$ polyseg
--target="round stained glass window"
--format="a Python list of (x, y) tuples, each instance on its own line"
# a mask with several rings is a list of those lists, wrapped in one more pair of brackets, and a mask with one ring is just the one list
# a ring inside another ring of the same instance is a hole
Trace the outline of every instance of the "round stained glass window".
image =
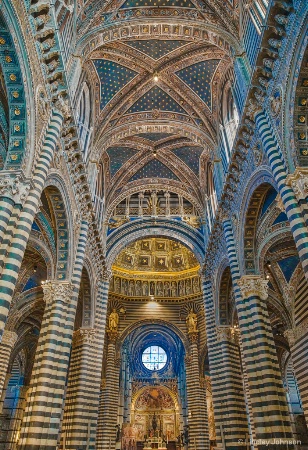
[(167, 362), (167, 355), (164, 349), (158, 346), (150, 346), (145, 349), (142, 354), (142, 362), (144, 366), (148, 369), (153, 371), (156, 370), (160, 370), (165, 367), (165, 366)]

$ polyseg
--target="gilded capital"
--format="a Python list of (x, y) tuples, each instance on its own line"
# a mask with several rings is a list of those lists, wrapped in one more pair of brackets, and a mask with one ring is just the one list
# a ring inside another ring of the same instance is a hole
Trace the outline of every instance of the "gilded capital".
[(1, 345), (5, 345), (11, 348), (13, 348), (17, 340), (18, 336), (14, 331), (6, 330), (5, 329), (2, 336)]
[(243, 275), (237, 282), (241, 292), (242, 298), (247, 298), (253, 296), (257, 296), (261, 298), (261, 300), (266, 300), (268, 296), (268, 281), (263, 279), (261, 276), (255, 275)]
[(42, 286), (44, 294), (44, 301), (48, 304), (57, 301), (57, 302), (70, 303), (73, 293), (73, 285), (67, 281), (48, 280), (44, 282), (43, 281)]

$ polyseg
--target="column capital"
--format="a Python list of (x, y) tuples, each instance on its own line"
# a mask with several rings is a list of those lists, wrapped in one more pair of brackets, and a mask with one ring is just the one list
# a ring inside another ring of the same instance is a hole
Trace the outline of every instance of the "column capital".
[(18, 336), (16, 332), (8, 330), (5, 329), (2, 336), (1, 345), (5, 345), (11, 348), (13, 348), (17, 340)]
[(119, 335), (118, 331), (112, 330), (107, 330), (107, 332), (109, 343), (113, 343), (113, 345), (116, 341)]
[(217, 339), (219, 343), (220, 342), (226, 341), (238, 344), (238, 329), (235, 328), (230, 326), (216, 326)]
[(188, 336), (190, 343), (191, 344), (196, 344), (198, 341), (198, 337), (199, 331), (190, 331), (188, 332)]
[(294, 346), (297, 340), (298, 340), (307, 333), (308, 329), (308, 318), (301, 323), (301, 324), (296, 327), (289, 329), (284, 332), (284, 335), (288, 341), (290, 348)]
[(219, 220), (221, 223), (225, 222), (232, 219), (230, 219), (230, 214), (228, 210), (224, 207), (221, 207), (218, 213), (219, 215)]
[(297, 167), (295, 171), (291, 174), (288, 175), (286, 180), (286, 184), (292, 188), (298, 200), (305, 200), (308, 196), (308, 168), (301, 167)]
[(263, 279), (260, 275), (244, 275), (236, 282), (239, 287), (243, 298), (247, 298), (251, 296), (257, 296), (261, 298), (261, 300), (266, 300), (268, 296), (268, 281)]
[(25, 178), (22, 173), (12, 174), (7, 173), (3, 173), (0, 177), (0, 196), (10, 198), (14, 203), (21, 204), (26, 200), (29, 191), (31, 187), (31, 181)]
[(52, 303), (55, 301), (59, 301), (65, 303), (70, 303), (73, 293), (73, 286), (70, 282), (66, 281), (51, 280), (47, 280), (41, 284), (42, 286), (44, 294), (44, 299), (47, 304)]
[(86, 344), (91, 344), (95, 338), (96, 332), (97, 334), (97, 329), (95, 328), (91, 328), (81, 327), (73, 333), (73, 345), (78, 345), (88, 343)]
[(107, 268), (109, 267), (104, 266), (101, 275), (102, 273), (102, 277), (100, 281), (103, 282), (110, 282), (110, 281), (112, 277), (112, 273), (111, 269)]

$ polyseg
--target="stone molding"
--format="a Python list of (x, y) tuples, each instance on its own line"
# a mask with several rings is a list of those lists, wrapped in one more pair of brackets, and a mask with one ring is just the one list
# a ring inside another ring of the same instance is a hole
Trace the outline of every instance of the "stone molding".
[(11, 348), (13, 348), (18, 338), (18, 334), (13, 331), (8, 330), (4, 330), (2, 337), (1, 344), (1, 345), (5, 345)]
[(308, 196), (308, 168), (298, 167), (297, 167), (293, 174), (288, 175), (286, 180), (286, 184), (292, 188), (298, 200), (305, 200)]
[(74, 286), (70, 282), (66, 281), (48, 280), (42, 283), (42, 286), (44, 294), (44, 300), (47, 305), (51, 303), (56, 302), (70, 303), (73, 293)]
[(257, 296), (261, 298), (261, 300), (266, 300), (268, 296), (268, 281), (263, 279), (260, 275), (243, 275), (237, 282), (241, 292), (242, 298), (247, 298), (253, 296)]

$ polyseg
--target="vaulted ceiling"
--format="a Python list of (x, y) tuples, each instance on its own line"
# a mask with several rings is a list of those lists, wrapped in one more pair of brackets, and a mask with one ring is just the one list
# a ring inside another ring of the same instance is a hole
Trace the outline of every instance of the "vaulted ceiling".
[(194, 197), (199, 204), (203, 202), (207, 163), (215, 158), (217, 143), (222, 87), (233, 78), (232, 63), (234, 55), (241, 53), (238, 36), (238, 6), (235, 0), (218, 0), (205, 2), (201, 0), (127, 0), (95, 1), (90, 0), (84, 3), (80, 1), (77, 23), (79, 40), (77, 44), (78, 53), (82, 55), (84, 78), (90, 85), (92, 93), (92, 107), (94, 115), (94, 138), (90, 159), (104, 165), (104, 183), (107, 202), (112, 203), (119, 194), (138, 184), (141, 190), (146, 188), (149, 184), (161, 187), (167, 184), (182, 189)]

